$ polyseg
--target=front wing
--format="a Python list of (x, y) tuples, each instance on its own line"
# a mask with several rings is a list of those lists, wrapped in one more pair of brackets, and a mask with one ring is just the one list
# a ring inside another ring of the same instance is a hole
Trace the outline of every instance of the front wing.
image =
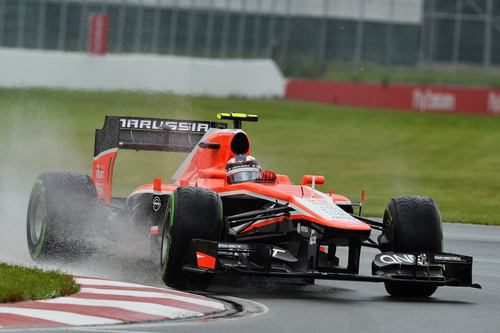
[(481, 288), (480, 284), (472, 283), (472, 257), (448, 253), (420, 253), (416, 254), (385, 252), (376, 255), (372, 263), (372, 275), (362, 275), (352, 271), (349, 266), (344, 268), (336, 266), (325, 267), (320, 265), (321, 257), (314, 263), (302, 263), (288, 251), (277, 246), (259, 243), (227, 243), (193, 239), (184, 259), (183, 270), (201, 274), (214, 274), (232, 272), (248, 275), (287, 278), (298, 278), (376, 282), (392, 282), (442, 286), (453, 286)]

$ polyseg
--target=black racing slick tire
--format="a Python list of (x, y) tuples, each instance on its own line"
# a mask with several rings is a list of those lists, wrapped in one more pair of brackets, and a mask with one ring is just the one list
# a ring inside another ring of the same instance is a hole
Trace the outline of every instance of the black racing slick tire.
[(192, 239), (200, 239), (218, 241), (221, 237), (223, 219), (222, 210), (222, 202), (217, 193), (206, 189), (195, 187), (179, 187), (172, 194), (167, 205), (166, 217), (162, 229), (161, 256), (161, 276), (166, 285), (179, 289), (203, 290), (208, 287), (212, 279), (212, 275), (187, 272), (182, 270), (185, 256)]
[(27, 242), (30, 255), (34, 260), (55, 259), (77, 259), (83, 254), (91, 251), (85, 241), (84, 237), (87, 233), (88, 225), (96, 218), (97, 198), (96, 189), (91, 177), (73, 172), (47, 172), (39, 175), (35, 181), (30, 197), (27, 214)]
[[(390, 251), (407, 253), (430, 252), (442, 252), (443, 240), (441, 221), (439, 210), (432, 199), (418, 196), (405, 196), (391, 199), (384, 213), (383, 228), (383, 233), (379, 239), (380, 245), (383, 251)], [(399, 297), (429, 297), (436, 291), (437, 287), (408, 283), (385, 282), (386, 291), (392, 296)]]

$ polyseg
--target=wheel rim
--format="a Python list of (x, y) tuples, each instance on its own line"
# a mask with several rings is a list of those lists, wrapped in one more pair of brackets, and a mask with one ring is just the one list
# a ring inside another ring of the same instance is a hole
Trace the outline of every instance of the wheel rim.
[(37, 244), (40, 240), (41, 235), (44, 223), (45, 213), (40, 194), (37, 194), (34, 199), (34, 202), (30, 216), (30, 234), (31, 240), (33, 244)]
[(166, 264), (169, 250), (168, 249), (169, 240), (170, 236), (168, 235), (167, 235), (163, 237), (162, 244), (161, 261), (164, 266)]
[(163, 233), (162, 235), (161, 252), (161, 263), (162, 265), (166, 265), (167, 260), (169, 252), (170, 235), (169, 232), (170, 211), (170, 209), (169, 208), (167, 212)]

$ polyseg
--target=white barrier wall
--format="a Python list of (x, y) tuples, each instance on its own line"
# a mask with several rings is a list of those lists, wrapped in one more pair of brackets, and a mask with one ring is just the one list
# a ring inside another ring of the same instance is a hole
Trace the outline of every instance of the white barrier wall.
[(222, 60), (169, 56), (138, 54), (112, 54), (104, 56), (94, 56), (82, 53), (72, 53), (56, 51), (46, 51), (0, 48), (0, 87), (38, 87), (91, 90), (124, 90), (169, 92), (180, 94), (219, 96), (240, 96), (256, 98), (283, 97), (286, 81), (274, 61), (265, 59), (251, 60)]
[[(317, 17), (330, 17), (335, 18), (387, 22), (413, 24), (420, 24), (422, 20), (423, 8), (423, 0), (263, 0), (255, 0), (251, 1), (243, 0), (202, 0), (196, 1), (188, 0), (99, 0), (103, 3), (108, 3), (126, 5), (126, 4), (157, 7), (212, 9), (222, 11), (269, 14), (278, 15), (287, 15)], [(65, 1), (79, 3), (83, 0), (64, 0)]]

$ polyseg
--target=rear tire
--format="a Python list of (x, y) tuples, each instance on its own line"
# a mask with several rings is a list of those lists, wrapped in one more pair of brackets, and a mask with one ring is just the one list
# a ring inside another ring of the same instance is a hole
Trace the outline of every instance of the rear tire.
[(221, 240), (222, 224), (222, 202), (219, 196), (214, 192), (206, 189), (195, 187), (179, 187), (171, 196), (167, 205), (166, 217), (162, 229), (161, 256), (161, 276), (166, 285), (180, 289), (203, 290), (208, 287), (212, 279), (212, 275), (191, 273), (182, 270), (185, 256), (192, 239), (201, 239), (215, 241)]
[(47, 172), (39, 175), (35, 181), (30, 197), (27, 215), (27, 241), (30, 254), (34, 260), (55, 259), (70, 259), (79, 258), (82, 254), (92, 252), (85, 242), (84, 236), (88, 233), (86, 226), (97, 218), (96, 210), (98, 202), (95, 185), (89, 176), (71, 172)]
[[(383, 228), (383, 234), (379, 237), (379, 241), (382, 251), (390, 251), (407, 253), (428, 252), (442, 252), (442, 243), (443, 239), (440, 214), (438, 209), (432, 199), (424, 197), (414, 197), (406, 196), (391, 199), (384, 213)], [(436, 290), (437, 286), (424, 286), (412, 283), (405, 283), (385, 282), (386, 291), (392, 296), (401, 297), (430, 297)]]

